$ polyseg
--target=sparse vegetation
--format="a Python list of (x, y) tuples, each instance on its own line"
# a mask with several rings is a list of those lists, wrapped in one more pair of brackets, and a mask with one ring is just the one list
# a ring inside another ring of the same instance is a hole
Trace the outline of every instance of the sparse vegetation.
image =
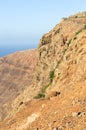
[(46, 85), (41, 88), (40, 93), (38, 93), (38, 95), (33, 98), (36, 99), (45, 98), (45, 93), (47, 88), (49, 87), (53, 80), (54, 76), (54, 72), (55, 70), (51, 71), (50, 70), (49, 78), (50, 76), (50, 80), (49, 84)]
[(47, 88), (49, 87), (50, 83), (41, 88), (41, 92), (44, 93), (45, 93)]
[(70, 39), (67, 43), (68, 47), (71, 43), (72, 39)]
[(54, 77), (54, 72), (55, 70), (51, 71), (50, 72), (50, 82), (52, 82)]
[[(62, 58), (58, 61), (56, 66), (54, 70), (50, 71), (49, 77), (50, 79), (50, 83), (49, 83), (41, 88), (40, 92), (35, 98), (35, 99), (44, 98), (45, 96), (46, 89), (50, 86), (53, 81), (55, 75), (54, 74), (56, 69), (58, 68), (62, 61), (63, 57), (64, 56), (66, 51), (67, 51), (68, 47), (66, 48), (63, 50), (63, 54)], [(76, 32), (74, 37), (73, 40), (77, 39), (76, 35), (77, 35), (82, 32), (83, 29), (86, 29), (86, 23), (83, 28), (82, 28)], [(47, 43), (49, 43), (51, 42), (51, 36), (47, 37), (47, 41), (46, 39)], [(67, 43), (68, 46), (71, 44), (72, 39), (70, 39)], [(59, 74), (58, 77), (59, 79)], [(56, 33), (57, 33), (57, 32), (56, 31)], [(68, 58), (68, 57), (67, 56), (67, 58)]]
[(41, 88), (40, 93), (38, 93), (38, 95), (33, 98), (36, 99), (45, 98), (45, 94), (46, 90), (50, 85), (52, 83), (54, 76), (54, 72), (55, 70), (52, 71), (51, 70), (49, 75), (50, 79), (50, 83), (46, 85)]
[(81, 29), (77, 31), (75, 35), (77, 35), (82, 32), (83, 29)]
[(86, 23), (84, 26), (84, 29), (86, 29)]
[(61, 62), (61, 61), (60, 59), (57, 63), (56, 68), (58, 68)]
[(82, 30), (86, 29), (86, 25), (85, 23), (84, 27), (77, 31), (76, 34), (77, 35), (82, 32)]
[(38, 95), (34, 97), (34, 99), (38, 99), (46, 97), (45, 96), (45, 94), (43, 93), (38, 93)]

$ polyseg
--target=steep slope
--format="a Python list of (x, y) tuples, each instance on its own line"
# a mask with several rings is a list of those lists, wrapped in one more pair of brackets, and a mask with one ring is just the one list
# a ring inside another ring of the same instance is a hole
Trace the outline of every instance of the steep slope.
[(11, 105), (14, 99), (21, 93), (29, 86), (31, 85), (32, 81), (35, 68), (36, 62), (36, 50), (27, 50), (29, 51), (25, 51), (17, 52), (15, 53), (2, 58), (0, 58), (0, 120), (4, 119), (12, 108), (11, 108), (12, 106)]
[[(53, 30), (43, 36), (40, 42), (37, 52), (37, 63), (35, 73), (34, 84), (32, 85), (34, 89), (33, 90), (35, 91), (29, 91), (32, 95), (27, 98), (27, 102), (25, 102), (25, 105), (18, 111), (13, 111), (11, 116), (10, 116), (4, 121), (0, 123), (1, 130), (55, 130), (86, 130), (86, 12), (84, 12), (69, 17), (62, 20), (60, 24), (56, 25)], [(29, 94), (28, 88), (23, 94), (15, 100), (14, 105), (14, 110), (16, 107), (16, 102), (25, 100), (26, 95), (30, 95)], [(37, 99), (32, 99), (32, 97), (36, 98)], [(35, 96), (35, 93), (39, 93), (37, 94)]]
[[(73, 50), (75, 46), (77, 51), (79, 47), (80, 46), (82, 46), (78, 44), (78, 40), (81, 39), (83, 38), (81, 37), (86, 37), (81, 33), (79, 37), (79, 35), (76, 35), (80, 32), (83, 32), (85, 30), (82, 28), (86, 28), (86, 13), (82, 13), (84, 14), (78, 14), (65, 19), (59, 24), (51, 31), (47, 34), (42, 37), (38, 50), (39, 55), (38, 56), (38, 64), (37, 76), (39, 86), (42, 86), (48, 84), (50, 81), (50, 72), (55, 70), (56, 68), (56, 66), (58, 66), (64, 57), (65, 54), (66, 56), (68, 52), (69, 60), (73, 60), (71, 56), (75, 53), (74, 52)], [(74, 43), (73, 45), (70, 43)], [(70, 54), (71, 52), (72, 54), (72, 55)], [(75, 55), (76, 57), (76, 52)], [(85, 31), (84, 34), (85, 35)], [(60, 73), (59, 71), (58, 73)]]

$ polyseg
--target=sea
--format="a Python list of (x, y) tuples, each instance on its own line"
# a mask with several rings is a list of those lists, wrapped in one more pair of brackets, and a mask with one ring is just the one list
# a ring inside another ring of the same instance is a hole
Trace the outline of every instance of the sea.
[(32, 49), (37, 48), (38, 45), (36, 44), (32, 45), (28, 44), (24, 45), (18, 45), (14, 44), (13, 46), (12, 44), (10, 45), (5, 44), (7, 45), (2, 45), (1, 43), (0, 48), (0, 57), (3, 57), (10, 54), (18, 51), (22, 51)]

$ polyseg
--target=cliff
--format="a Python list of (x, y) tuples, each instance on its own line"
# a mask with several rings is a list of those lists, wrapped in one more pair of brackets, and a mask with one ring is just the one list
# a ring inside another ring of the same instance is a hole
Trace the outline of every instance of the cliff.
[[(8, 118), (3, 121), (0, 125), (2, 130), (15, 130), (13, 129), (20, 130), (85, 130), (86, 128), (86, 12), (84, 12), (69, 17), (67, 18), (63, 18), (61, 22), (54, 27), (50, 32), (44, 35), (40, 41), (37, 51), (37, 62), (36, 67), (34, 73), (34, 78), (31, 85), (30, 89), (27, 88), (26, 90), (17, 97), (13, 103), (14, 108), (13, 109), (13, 110), (8, 117)], [(21, 103), (21, 110), (19, 107), (19, 103), (20, 103), (23, 102), (23, 106)]]

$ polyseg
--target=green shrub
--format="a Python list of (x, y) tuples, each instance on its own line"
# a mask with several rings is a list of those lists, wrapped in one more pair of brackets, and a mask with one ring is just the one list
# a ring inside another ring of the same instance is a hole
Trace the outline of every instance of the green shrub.
[(84, 26), (84, 29), (86, 29), (86, 23)]
[(70, 39), (67, 43), (68, 47), (71, 43), (72, 39)]
[(77, 35), (82, 32), (83, 29), (81, 29), (77, 31), (76, 34)]
[(38, 95), (34, 97), (34, 99), (38, 99), (46, 97), (45, 96), (45, 94), (43, 93), (38, 93)]
[(83, 29), (86, 29), (86, 25), (85, 23), (84, 27), (77, 31), (75, 35), (77, 35), (82, 32)]
[(46, 89), (49, 87), (50, 83), (48, 84), (43, 87), (42, 86), (41, 92), (44, 93), (45, 93)]
[(54, 70), (52, 71), (50, 71), (50, 80), (52, 83), (54, 76)]
[(56, 68), (58, 68), (62, 60), (59, 60), (57, 63)]

